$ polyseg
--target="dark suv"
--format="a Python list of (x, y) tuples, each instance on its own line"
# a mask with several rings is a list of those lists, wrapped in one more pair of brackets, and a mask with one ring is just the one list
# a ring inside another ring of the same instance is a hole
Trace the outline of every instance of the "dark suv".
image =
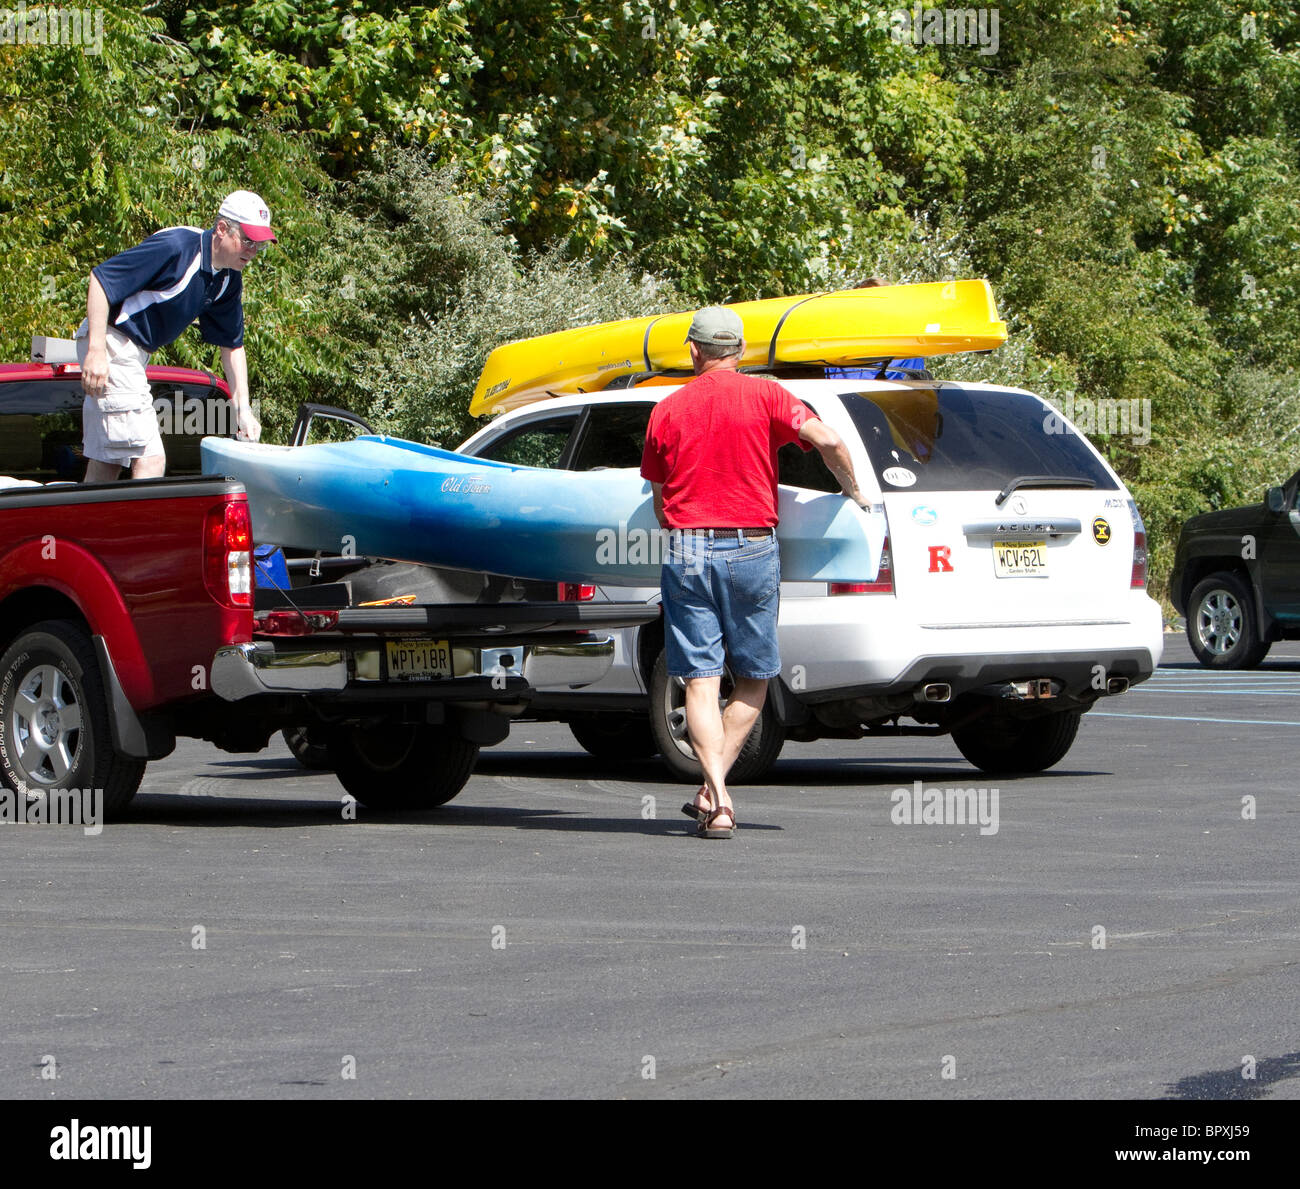
[(1261, 503), (1192, 516), (1182, 527), (1170, 584), (1170, 597), (1176, 609), (1186, 617), (1186, 632), (1193, 651), (1202, 665), (1213, 668), (1246, 669), (1260, 664), (1274, 641), (1300, 638), (1300, 475), (1298, 471), (1281, 487), (1269, 487)]

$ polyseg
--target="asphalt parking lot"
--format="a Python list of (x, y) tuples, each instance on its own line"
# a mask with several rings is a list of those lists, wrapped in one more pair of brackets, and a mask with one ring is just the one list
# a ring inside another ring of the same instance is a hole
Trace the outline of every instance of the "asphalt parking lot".
[[(974, 771), (946, 738), (789, 744), (767, 784), (736, 790), (739, 835), (730, 842), (697, 841), (678, 809), (685, 792), (653, 761), (610, 763), (586, 756), (562, 726), (518, 724), (508, 742), (487, 752), (458, 800), (429, 814), (343, 814), (337, 781), (299, 768), (283, 747), (240, 758), (188, 741), (150, 769), (128, 819), (91, 838), (73, 827), (9, 826), (0, 831), (0, 1094), (7, 1098), (838, 1097), (907, 1098), (1300, 1099), (1300, 1046), (1295, 1029), (1300, 900), (1295, 877), (1300, 818), (1294, 770), (1300, 733), (1300, 646), (1279, 646), (1255, 673), (1210, 673), (1195, 666), (1183, 638), (1167, 636), (1166, 664), (1151, 681), (1085, 717), (1076, 746), (1057, 768), (1033, 778), (993, 782)], [(980, 786), (998, 815), (982, 826), (892, 821), (919, 790)]]

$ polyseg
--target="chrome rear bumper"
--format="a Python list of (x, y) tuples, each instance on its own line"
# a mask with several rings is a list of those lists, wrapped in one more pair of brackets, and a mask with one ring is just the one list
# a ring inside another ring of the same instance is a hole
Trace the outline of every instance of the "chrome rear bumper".
[(601, 679), (613, 664), (615, 644), (610, 636), (579, 641), (486, 648), (454, 648), (456, 677), (425, 681), (382, 680), (378, 649), (371, 644), (330, 648), (300, 640), (263, 640), (221, 647), (214, 656), (209, 687), (227, 702), (267, 694), (341, 693), (351, 686), (359, 691), (383, 686), (410, 690), (411, 698), (454, 697), (460, 682), (473, 682), (472, 698), (482, 699), (484, 682), (496, 678), (512, 679), (508, 693), (502, 680), (502, 697), (518, 699), (520, 679), (533, 689), (567, 690), (581, 688)]

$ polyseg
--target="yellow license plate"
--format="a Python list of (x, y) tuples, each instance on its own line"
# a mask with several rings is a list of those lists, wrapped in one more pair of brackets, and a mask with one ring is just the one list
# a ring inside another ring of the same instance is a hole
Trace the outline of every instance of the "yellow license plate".
[(403, 640), (385, 642), (389, 677), (396, 680), (430, 680), (454, 677), (452, 650), (448, 640)]
[(996, 576), (1000, 578), (1017, 577), (1046, 577), (1048, 573), (1048, 561), (1046, 541), (995, 541), (993, 547)]

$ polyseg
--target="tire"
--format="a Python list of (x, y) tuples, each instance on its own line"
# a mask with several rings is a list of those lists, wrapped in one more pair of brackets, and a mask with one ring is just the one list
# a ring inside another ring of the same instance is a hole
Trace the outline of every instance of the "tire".
[[(684, 783), (699, 784), (703, 779), (702, 769), (689, 744), (686, 728), (684, 682), (667, 675), (665, 652), (661, 651), (652, 670), (650, 721), (651, 730), (663, 761), (676, 779)], [(768, 698), (727, 777), (728, 784), (756, 783), (772, 768), (784, 745), (785, 735)], [(730, 675), (724, 675), (722, 685), (723, 696), (730, 690)]]
[(329, 759), (341, 784), (359, 803), (374, 809), (430, 809), (447, 803), (461, 791), (472, 772), (480, 748), (451, 726), (381, 722), (377, 725), (339, 728), (328, 740)]
[(648, 718), (643, 716), (613, 712), (576, 715), (568, 721), (568, 725), (576, 740), (589, 754), (602, 759), (641, 759), (656, 755), (658, 748)]
[(331, 770), (333, 766), (329, 757), (328, 736), (320, 726), (297, 726), (284, 728), (281, 733), (285, 742), (296, 759), (305, 769), (324, 771)]
[(1067, 710), (1023, 720), (1004, 718), (985, 718), (953, 731), (952, 737), (964, 757), (981, 771), (1004, 774), (1026, 774), (1042, 771), (1053, 766), (1067, 754), (1075, 739), (1083, 711)]
[(9, 789), (32, 796), (57, 789), (102, 790), (104, 816), (119, 814), (132, 800), (144, 775), (146, 761), (118, 754), (113, 748), (107, 703), (93, 645), (84, 628), (72, 621), (48, 620), (29, 626), (0, 657), (0, 778)]
[(1266, 656), (1272, 645), (1259, 639), (1253, 592), (1241, 578), (1229, 571), (1210, 575), (1194, 587), (1188, 602), (1186, 634), (1197, 659), (1204, 667), (1222, 669), (1248, 669), (1256, 667)]

